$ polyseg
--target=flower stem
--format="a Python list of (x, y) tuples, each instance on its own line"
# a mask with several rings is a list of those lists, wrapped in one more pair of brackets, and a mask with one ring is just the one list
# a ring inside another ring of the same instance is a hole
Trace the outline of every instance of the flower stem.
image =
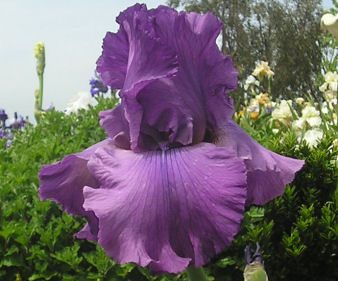
[(38, 75), (39, 79), (40, 92), (39, 93), (39, 102), (38, 107), (39, 105), (39, 110), (42, 110), (42, 106), (43, 92), (43, 73), (42, 73)]
[(268, 78), (268, 94), (271, 95), (271, 78)]
[(186, 271), (187, 271), (188, 276), (190, 280), (191, 281), (207, 281), (207, 278), (204, 272), (202, 267), (197, 268), (193, 266), (189, 266), (191, 267), (188, 267)]

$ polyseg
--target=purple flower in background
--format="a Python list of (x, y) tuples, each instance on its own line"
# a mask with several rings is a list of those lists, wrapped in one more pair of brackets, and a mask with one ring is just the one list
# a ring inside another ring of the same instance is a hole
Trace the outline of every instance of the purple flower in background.
[(93, 97), (99, 94), (100, 93), (106, 93), (108, 91), (108, 87), (104, 85), (99, 75), (95, 74), (96, 77), (91, 79), (89, 83), (91, 87), (90, 91), (92, 96)]
[(256, 243), (256, 250), (253, 249), (251, 244), (248, 244), (245, 249), (245, 260), (246, 264), (250, 264), (254, 262), (257, 262), (262, 263), (262, 257), (259, 243)]
[(14, 118), (14, 122), (8, 126), (12, 129), (20, 129), (24, 127), (26, 123), (26, 122), (23, 117), (24, 116), (18, 115), (15, 111)]
[(9, 148), (12, 144), (12, 140), (10, 139), (9, 138), (6, 142), (6, 148)]
[(18, 126), (19, 128), (23, 128), (25, 126), (26, 122), (23, 117), (22, 115), (19, 115), (17, 122), (18, 122)]
[(201, 15), (193, 13), (178, 12), (163, 6), (148, 11), (145, 5), (136, 4), (120, 14), (117, 20), (120, 27), (117, 33), (108, 32), (103, 42), (103, 52), (97, 63), (97, 70), (104, 84), (114, 89), (120, 89), (121, 104), (112, 109), (100, 113), (100, 123), (108, 135), (107, 139), (81, 152), (67, 156), (60, 162), (42, 167), (40, 174), (40, 198), (58, 202), (68, 213), (85, 217), (88, 223), (76, 237), (97, 241), (113, 259), (120, 263), (134, 262), (142, 266), (149, 266), (152, 272), (182, 272), (188, 265), (202, 266), (231, 243), (239, 228), (246, 205), (255, 204), (261, 205), (282, 194), (285, 185), (291, 182), (305, 161), (284, 157), (263, 148), (232, 121), (233, 102), (227, 95), (237, 87), (237, 72), (234, 68), (230, 57), (222, 55), (215, 43), (223, 24), (212, 14)]
[[(4, 138), (5, 137), (7, 138), (6, 145), (5, 144), (6, 148), (9, 148), (12, 144), (13, 139), (13, 135), (12, 132), (8, 132), (8, 133), (5, 132)], [(0, 134), (1, 136), (1, 131)]]
[(0, 139), (6, 137), (7, 135), (6, 130), (2, 128), (0, 128)]
[(262, 257), (259, 244), (257, 242), (256, 246), (256, 250), (253, 249), (251, 244), (247, 245), (245, 249), (245, 256), (246, 264), (243, 275), (244, 277), (244, 281), (252, 281), (257, 280), (264, 281), (262, 280), (268, 281), (268, 277), (265, 271), (262, 259)]
[(45, 111), (50, 111), (56, 108), (55, 107), (52, 102), (46, 109)]
[(5, 110), (0, 108), (0, 120), (4, 122), (8, 119), (8, 115), (6, 114)]

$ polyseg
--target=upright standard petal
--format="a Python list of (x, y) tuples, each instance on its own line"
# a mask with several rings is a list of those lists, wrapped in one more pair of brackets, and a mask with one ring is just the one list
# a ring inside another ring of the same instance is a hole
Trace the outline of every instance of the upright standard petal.
[(93, 211), (99, 221), (98, 243), (105, 249), (106, 253), (119, 263), (134, 262), (142, 266), (149, 265), (152, 272), (168, 272), (177, 273), (184, 270), (189, 264), (200, 266), (209, 261), (211, 257), (230, 244), (239, 227), (243, 214), (246, 195), (246, 175), (243, 160), (236, 158), (230, 148), (217, 148), (214, 144), (202, 143), (196, 146), (160, 151), (154, 151), (136, 154), (132, 151), (120, 149), (113, 145), (107, 145), (96, 151), (95, 156), (91, 158), (88, 164), (89, 169), (99, 182), (99, 188), (95, 189), (90, 187), (84, 187), (84, 208), (88, 211)]
[[(158, 38), (154, 37), (151, 21), (145, 5), (137, 4), (121, 13), (117, 20), (120, 25), (120, 28), (117, 34), (108, 33), (104, 41), (102, 57), (99, 57), (97, 70), (101, 75), (104, 83), (114, 88), (122, 88), (121, 92), (122, 102), (125, 109), (125, 118), (129, 121), (129, 126), (132, 148), (137, 150), (142, 117), (142, 109), (137, 100), (137, 93), (147, 85), (153, 81), (160, 78), (173, 76), (177, 71), (177, 54), (161, 42)], [(112, 77), (118, 77), (118, 83), (116, 83)], [(123, 48), (123, 54), (122, 56), (120, 49)], [(118, 67), (116, 61), (121, 62)], [(122, 43), (118, 45), (115, 41)], [(121, 56), (123, 59), (117, 59)]]
[[(124, 12), (119, 16), (120, 32), (127, 34), (128, 42), (125, 47), (128, 51), (127, 65), (121, 73), (125, 76), (121, 92), (122, 104), (125, 110), (124, 115), (129, 124), (129, 132), (132, 149), (137, 152), (152, 149), (158, 149), (163, 143), (178, 146), (194, 144), (204, 141), (206, 137), (215, 133), (231, 116), (233, 112), (233, 103), (226, 94), (237, 87), (237, 72), (234, 68), (230, 58), (222, 55), (217, 46), (216, 39), (222, 27), (222, 23), (212, 14), (200, 15), (193, 13), (179, 13), (169, 8), (163, 6), (153, 10), (147, 11), (145, 5), (135, 5)], [(103, 46), (103, 52), (98, 64), (98, 72), (105, 71), (110, 68), (114, 68), (114, 64), (110, 61), (110, 57), (119, 56), (110, 43)]]
[(296, 172), (300, 170), (304, 164), (304, 161), (283, 156), (266, 149), (254, 140), (233, 121), (229, 121), (224, 130), (220, 135), (216, 144), (219, 146), (231, 147), (236, 150), (238, 156), (245, 160), (245, 164), (247, 168), (247, 179), (248, 191), (246, 204), (251, 204), (262, 205), (278, 196), (283, 194), (285, 186), (286, 185), (293, 181)]
[[(86, 218), (89, 224), (84, 230), (86, 231), (80, 234), (79, 234), (81, 238), (86, 238), (90, 240), (94, 240), (98, 230), (97, 219), (93, 213), (84, 210), (83, 205), (84, 200), (83, 193), (83, 187), (87, 185), (94, 188), (98, 187), (98, 182), (89, 172), (87, 165), (89, 159), (97, 149), (107, 143), (108, 143), (108, 139), (92, 146), (85, 150), (79, 153), (66, 156), (62, 161), (50, 165), (42, 166), (39, 176), (40, 181), (39, 196), (41, 200), (51, 199), (61, 205), (64, 211), (67, 211), (69, 214), (82, 216)], [(90, 227), (91, 231), (87, 231)]]

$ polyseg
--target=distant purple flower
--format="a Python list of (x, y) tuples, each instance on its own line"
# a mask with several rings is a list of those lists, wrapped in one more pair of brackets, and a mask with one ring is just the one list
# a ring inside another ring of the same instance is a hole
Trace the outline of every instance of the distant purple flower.
[(24, 127), (26, 123), (23, 117), (24, 116), (19, 115), (19, 117), (15, 111), (15, 119), (13, 123), (11, 125), (10, 123), (10, 128), (13, 129), (20, 129)]
[(106, 93), (108, 91), (108, 87), (104, 85), (102, 81), (98, 75), (96, 78), (92, 78), (89, 83), (91, 86), (90, 92), (93, 97), (100, 93)]
[(0, 128), (0, 139), (1, 139), (7, 136), (6, 130), (2, 128)]
[(268, 277), (264, 267), (260, 250), (260, 247), (258, 243), (256, 243), (256, 250), (253, 249), (250, 244), (246, 246), (245, 251), (245, 255), (246, 265), (244, 270), (243, 275), (245, 281), (254, 280), (268, 280)]
[(6, 142), (6, 148), (9, 148), (12, 144), (12, 140), (10, 139), (9, 138)]
[(23, 128), (25, 126), (26, 122), (23, 117), (24, 116), (19, 115), (18, 120), (18, 124), (19, 128)]
[(271, 112), (275, 109), (273, 107), (270, 107), (266, 108), (266, 113), (268, 114), (273, 113)]
[(50, 111), (56, 108), (55, 107), (52, 102), (46, 109), (45, 111)]
[(13, 139), (13, 135), (12, 132), (5, 132), (4, 138), (5, 136), (7, 139), (6, 144), (6, 148), (9, 148), (12, 144)]
[(215, 42), (223, 24), (210, 13), (203, 15), (175, 11), (164, 6), (148, 11), (145, 5), (136, 4), (120, 14), (117, 20), (120, 27), (117, 33), (108, 32), (103, 42), (103, 52), (97, 63), (97, 70), (101, 75), (103, 83), (113, 89), (120, 89), (121, 104), (112, 109), (100, 113), (100, 123), (108, 135), (107, 139), (81, 152), (66, 156), (61, 162), (41, 167), (39, 198), (55, 200), (69, 213), (85, 217), (88, 223), (76, 237), (97, 241), (105, 250), (108, 255), (120, 263), (134, 262), (142, 266), (149, 266), (153, 272), (182, 272), (188, 265), (202, 266), (231, 243), (239, 228), (246, 204), (263, 204), (283, 193), (284, 186), (292, 181), (296, 172), (301, 168), (304, 162), (276, 154), (260, 146), (231, 120), (233, 112), (233, 101), (227, 94), (237, 87), (237, 72), (234, 68), (230, 57), (222, 55)]
[(262, 263), (262, 257), (260, 249), (260, 247), (259, 243), (256, 243), (256, 250), (253, 249), (251, 244), (247, 245), (245, 249), (245, 258), (246, 264), (250, 264), (254, 262), (257, 262)]
[(5, 112), (5, 110), (0, 108), (0, 120), (4, 122), (5, 121), (8, 119), (8, 116)]

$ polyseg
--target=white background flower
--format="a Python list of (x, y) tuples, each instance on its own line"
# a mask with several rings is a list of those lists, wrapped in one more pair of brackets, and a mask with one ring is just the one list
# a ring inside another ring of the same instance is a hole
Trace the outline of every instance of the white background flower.
[(281, 101), (277, 108), (275, 108), (272, 112), (272, 118), (276, 120), (278, 120), (286, 125), (288, 125), (290, 121), (292, 118), (292, 113), (290, 107), (292, 106), (292, 102), (291, 100), (285, 101), (287, 100), (281, 100)]
[(78, 93), (74, 95), (67, 105), (65, 111), (66, 114), (75, 113), (79, 110), (82, 109), (88, 109), (88, 106), (89, 104), (94, 105), (96, 104), (96, 100), (92, 98), (91, 94), (87, 92), (78, 92)]
[(323, 136), (323, 131), (321, 129), (317, 128), (309, 130), (304, 134), (304, 138), (303, 138), (307, 143), (309, 146), (310, 147), (316, 147), (319, 141)]
[(248, 88), (252, 85), (260, 86), (259, 85), (260, 83), (259, 82), (253, 75), (249, 75), (245, 82), (244, 89), (247, 90), (248, 90)]
[(338, 75), (337, 72), (327, 72), (325, 75), (325, 81), (319, 88), (320, 91), (323, 92), (326, 100), (330, 101), (333, 99), (337, 98), (338, 79)]
[(321, 21), (321, 28), (324, 30), (326, 30), (333, 34), (337, 39), (338, 37), (338, 15), (326, 14), (322, 16)]
[(320, 117), (320, 112), (317, 110), (312, 106), (306, 106), (302, 111), (302, 115), (301, 119), (302, 119), (311, 127), (318, 127), (320, 126), (322, 121)]

